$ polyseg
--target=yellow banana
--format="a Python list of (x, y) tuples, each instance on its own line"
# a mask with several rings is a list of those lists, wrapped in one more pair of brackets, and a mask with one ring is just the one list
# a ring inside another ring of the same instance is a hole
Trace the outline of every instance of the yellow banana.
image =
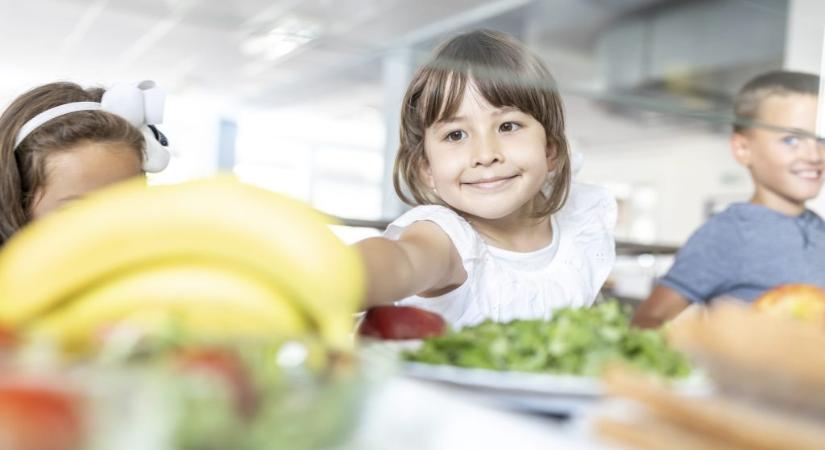
[(121, 274), (95, 288), (74, 297), (71, 302), (29, 324), (28, 334), (38, 337), (47, 337), (72, 350), (86, 350), (104, 332), (112, 326), (125, 322), (146, 332), (174, 321), (188, 333), (200, 336), (267, 336), (289, 338), (307, 333), (307, 325), (301, 316), (284, 297), (263, 279), (229, 267), (176, 264), (168, 263), (149, 267), (137, 267), (132, 271)]
[(239, 182), (233, 177), (225, 175), (180, 184), (146, 188), (142, 181), (128, 181), (103, 190), (33, 223), (19, 232), (0, 253), (0, 323), (19, 327), (113, 274), (139, 266), (182, 258), (218, 261), (261, 274), (316, 323), (323, 338), (333, 346), (348, 346), (352, 324), (351, 313), (357, 309), (363, 295), (363, 276), (360, 258), (353, 249), (345, 245), (328, 229), (326, 217), (301, 202)]

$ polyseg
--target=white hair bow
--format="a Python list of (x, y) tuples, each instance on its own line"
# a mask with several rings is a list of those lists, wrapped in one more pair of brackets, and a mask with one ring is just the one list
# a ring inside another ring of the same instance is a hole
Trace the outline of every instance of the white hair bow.
[(28, 121), (22, 126), (15, 140), (15, 149), (32, 132), (47, 122), (58, 117), (75, 112), (100, 110), (115, 114), (122, 117), (139, 130), (143, 134), (146, 145), (143, 164), (143, 169), (147, 172), (159, 172), (166, 168), (170, 159), (167, 139), (154, 125), (162, 123), (165, 103), (165, 92), (149, 79), (138, 83), (118, 84), (113, 86), (105, 91), (100, 102), (76, 102), (64, 104), (47, 110), (40, 113)]

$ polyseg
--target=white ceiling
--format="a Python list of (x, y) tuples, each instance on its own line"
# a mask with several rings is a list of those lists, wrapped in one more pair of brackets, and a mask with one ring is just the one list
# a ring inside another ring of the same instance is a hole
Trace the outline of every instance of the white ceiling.
[[(197, 88), (219, 91), (231, 97), (261, 101), (260, 95), (272, 96), (280, 92), (294, 93), (294, 89), (307, 80), (376, 79), (379, 56), (393, 46), (413, 45), (425, 53), (433, 40), (450, 31), (479, 24), (490, 24), (535, 41), (554, 39), (567, 46), (574, 58), (581, 58), (582, 47), (593, 27), (623, 12), (658, 0), (562, 0), (533, 2), (526, 0), (247, 0), (225, 1), (189, 0), (0, 0), (0, 51), (4, 56), (2, 83), (7, 88), (61, 78), (106, 82), (145, 77), (157, 79), (172, 90)], [(298, 17), (320, 25), (321, 37), (273, 63), (241, 53), (241, 45), (248, 37), (265, 32), (286, 16)], [(277, 103), (277, 97), (262, 100)]]
[[(346, 112), (347, 108), (382, 107), (381, 56), (395, 47), (409, 47), (423, 57), (443, 35), (468, 27), (487, 26), (509, 32), (526, 41), (547, 60), (562, 86), (596, 86), (599, 82), (598, 64), (594, 55), (595, 35), (609, 22), (637, 9), (668, 2), (662, 0), (237, 0), (0, 0), (0, 53), (4, 58), (0, 71), (0, 105), (33, 85), (66, 78), (86, 84), (108, 84), (125, 80), (154, 79), (174, 94), (197, 92), (243, 104), (275, 108), (307, 100)], [(273, 62), (242, 53), (241, 46), (247, 38), (265, 33), (286, 17), (296, 17), (319, 25), (320, 37)], [(639, 126), (606, 113), (587, 98), (567, 97), (566, 102), (575, 120), (570, 121), (572, 132), (579, 140), (591, 144), (633, 138), (640, 133)], [(659, 131), (669, 134), (671, 127), (664, 126)]]

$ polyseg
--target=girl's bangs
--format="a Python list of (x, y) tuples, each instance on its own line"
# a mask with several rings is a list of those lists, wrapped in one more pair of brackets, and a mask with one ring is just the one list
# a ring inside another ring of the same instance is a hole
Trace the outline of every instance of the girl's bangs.
[(437, 122), (454, 116), (461, 104), (468, 79), (467, 73), (463, 71), (437, 68), (431, 68), (429, 76), (425, 75), (427, 80), (418, 103), (420, 109), (419, 115), (426, 128)]
[(514, 107), (533, 116), (541, 122), (546, 115), (547, 107), (543, 90), (548, 87), (539, 85), (537, 80), (533, 80), (518, 72), (501, 68), (480, 68), (472, 73), (473, 80), (478, 91), (490, 104), (496, 107)]
[(475, 68), (463, 67), (457, 70), (451, 70), (447, 68), (429, 68), (430, 74), (425, 75), (427, 81), (423, 88), (418, 102), (420, 118), (425, 127), (454, 116), (459, 108), (468, 85), (472, 81), (479, 94), (494, 107), (512, 106), (541, 120), (546, 117), (547, 109), (546, 95), (542, 90), (550, 87), (538, 86), (536, 82), (509, 70), (479, 67)]

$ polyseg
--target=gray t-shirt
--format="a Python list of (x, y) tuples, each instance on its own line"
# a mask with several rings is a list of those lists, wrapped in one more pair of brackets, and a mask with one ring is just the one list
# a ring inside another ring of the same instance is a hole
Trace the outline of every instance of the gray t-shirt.
[(749, 203), (736, 203), (711, 218), (691, 236), (687, 242), (679, 251), (672, 267), (659, 283), (676, 291), (693, 302), (708, 302), (717, 297), (730, 296), (748, 301), (752, 301), (767, 290), (781, 284), (796, 283), (806, 283), (825, 288), (825, 221), (813, 211), (805, 210), (800, 216), (788, 216), (763, 206)]

